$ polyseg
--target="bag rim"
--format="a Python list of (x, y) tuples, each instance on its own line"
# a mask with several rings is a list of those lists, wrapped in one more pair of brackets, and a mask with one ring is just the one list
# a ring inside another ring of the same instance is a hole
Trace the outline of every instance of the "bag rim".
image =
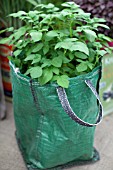
[[(68, 79), (71, 83), (73, 80), (77, 81), (75, 80), (85, 81), (87, 79), (91, 79), (97, 75), (97, 74), (101, 73), (101, 67), (102, 67), (100, 63), (98, 66), (94, 68), (91, 72), (85, 74), (70, 78)], [(23, 74), (19, 71), (19, 68), (15, 67), (15, 64), (11, 61), (9, 62), (10, 66), (16, 75), (18, 79), (20, 79), (27, 83), (29, 83), (31, 79), (30, 77)], [(41, 87), (46, 86), (51, 86), (58, 87), (59, 85), (57, 83), (51, 82), (42, 86), (41, 86), (37, 80), (33, 79), (33, 84), (31, 85), (36, 85)]]

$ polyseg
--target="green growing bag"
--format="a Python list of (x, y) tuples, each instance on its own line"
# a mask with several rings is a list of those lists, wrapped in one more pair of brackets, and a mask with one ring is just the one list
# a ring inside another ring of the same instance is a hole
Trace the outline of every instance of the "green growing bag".
[(70, 84), (68, 89), (64, 89), (56, 84), (52, 83), (42, 86), (41, 86), (34, 80), (32, 80), (28, 77), (21, 74), (15, 67), (12, 63), (10, 63), (12, 75), (13, 95), (14, 114), (15, 120), (16, 130), (16, 134), (18, 141), (20, 147), (25, 161), (29, 170), (47, 169), (62, 169), (69, 165), (76, 164), (81, 162), (86, 163), (96, 161), (95, 154), (93, 146), (94, 142), (94, 137), (95, 127), (100, 121), (102, 117), (102, 108), (96, 89), (98, 90), (99, 81), (100, 77), (101, 67), (99, 66), (89, 73), (84, 75), (78, 76), (74, 78), (70, 78)]

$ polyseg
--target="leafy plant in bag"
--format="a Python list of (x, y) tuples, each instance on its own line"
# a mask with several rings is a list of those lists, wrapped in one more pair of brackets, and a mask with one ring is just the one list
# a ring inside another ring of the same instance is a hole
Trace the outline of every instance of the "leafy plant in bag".
[(29, 11), (28, 13), (24, 11), (20, 11), (16, 13), (10, 14), (10, 17), (20, 18), (19, 19), (24, 22), (24, 26), (18, 29), (9, 28), (4, 31), (13, 31), (10, 37), (1, 40), (0, 43), (9, 42), (9, 44), (14, 44), (15, 48), (13, 55), (8, 58), (19, 68), (21, 73), (26, 75), (38, 81), (40, 85), (45, 85), (46, 83), (57, 82), (58, 85), (68, 89), (69, 83), (69, 78), (73, 77), (90, 72), (92, 70), (97, 66), (98, 66), (103, 55), (111, 52), (111, 49), (105, 41), (111, 41), (111, 39), (103, 34), (98, 34), (98, 28), (103, 27), (109, 29), (105, 24), (105, 20), (100, 18), (91, 18), (89, 13), (85, 13), (78, 5), (73, 2), (67, 2), (62, 4), (63, 9), (60, 9), (51, 3), (47, 4), (41, 4), (37, 5), (34, 11)]

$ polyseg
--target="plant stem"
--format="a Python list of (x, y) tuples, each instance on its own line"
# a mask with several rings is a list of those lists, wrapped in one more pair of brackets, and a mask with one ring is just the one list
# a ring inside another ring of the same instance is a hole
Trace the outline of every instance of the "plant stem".
[[(71, 19), (70, 26), (70, 36), (72, 39), (73, 35), (72, 24), (72, 20)], [(70, 18), (71, 18), (71, 17), (70, 16)]]

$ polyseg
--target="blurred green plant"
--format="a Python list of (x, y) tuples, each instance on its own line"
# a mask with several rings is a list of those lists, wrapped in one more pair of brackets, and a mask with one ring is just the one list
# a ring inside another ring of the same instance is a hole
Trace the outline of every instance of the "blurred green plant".
[(9, 27), (14, 26), (14, 28), (18, 28), (22, 26), (22, 22), (17, 19), (18, 18), (12, 18), (7, 16), (11, 13), (18, 12), (20, 10), (28, 11), (32, 8), (32, 4), (31, 4), (25, 0), (0, 0), (0, 29)]
[(62, 7), (60, 6), (61, 4), (62, 3), (66, 1), (67, 0), (26, 0), (29, 2), (33, 5), (36, 6), (39, 4), (43, 3), (44, 4), (52, 3), (56, 5), (54, 6)]
[(15, 18), (8, 17), (9, 14), (17, 12), (21, 10), (23, 10), (27, 12), (36, 6), (41, 3), (47, 4), (47, 3), (51, 2), (56, 5), (58, 6), (63, 2), (66, 0), (57, 0), (59, 1), (53, 0), (14, 0), (16, 1), (12, 0), (0, 0), (0, 29), (9, 27), (13, 26), (14, 28), (18, 28), (22, 26), (23, 24), (23, 22), (18, 20), (19, 19)]

